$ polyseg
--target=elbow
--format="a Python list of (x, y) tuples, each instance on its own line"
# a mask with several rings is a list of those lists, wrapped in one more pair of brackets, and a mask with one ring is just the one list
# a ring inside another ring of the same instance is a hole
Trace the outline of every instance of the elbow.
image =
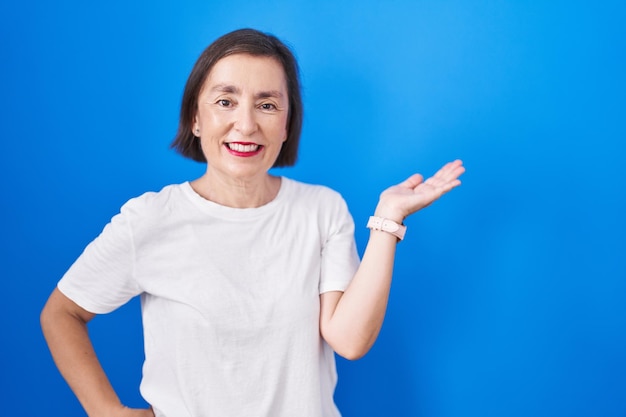
[(41, 310), (39, 319), (41, 328), (44, 333), (50, 322), (50, 317), (48, 305), (46, 304)]
[(344, 350), (335, 350), (336, 353), (343, 358), (350, 361), (355, 361), (360, 359), (365, 356), (365, 354), (370, 350), (368, 349), (346, 349)]
[(41, 330), (44, 336), (47, 340), (50, 334), (53, 330), (56, 322), (54, 309), (52, 307), (49, 302), (42, 308), (40, 314), (40, 318), (39, 316)]
[(362, 358), (368, 353), (377, 338), (378, 332), (369, 332), (367, 333), (357, 332), (352, 329), (345, 329), (332, 326), (327, 323), (323, 323), (320, 329), (323, 338), (336, 354), (347, 360), (354, 361)]
[(45, 337), (47, 337), (49, 333), (53, 332), (57, 329), (62, 329), (77, 323), (83, 326), (95, 315), (81, 309), (69, 299), (60, 293), (58, 289), (55, 289), (47, 301), (40, 313), (40, 325)]
[(368, 353), (372, 346), (374, 341), (372, 340), (368, 340), (344, 338), (330, 338), (326, 340), (335, 353), (345, 359), (352, 361), (360, 359)]

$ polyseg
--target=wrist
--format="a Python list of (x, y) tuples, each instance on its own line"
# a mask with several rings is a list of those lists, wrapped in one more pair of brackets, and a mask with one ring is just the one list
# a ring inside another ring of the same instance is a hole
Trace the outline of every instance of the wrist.
[(399, 224), (402, 224), (405, 218), (405, 216), (398, 211), (385, 206), (379, 203), (374, 213), (374, 216), (384, 218), (390, 220)]
[(396, 237), (400, 241), (403, 239), (406, 232), (407, 227), (387, 218), (380, 217), (376, 216), (371, 216), (368, 221), (367, 226), (369, 229), (388, 233)]

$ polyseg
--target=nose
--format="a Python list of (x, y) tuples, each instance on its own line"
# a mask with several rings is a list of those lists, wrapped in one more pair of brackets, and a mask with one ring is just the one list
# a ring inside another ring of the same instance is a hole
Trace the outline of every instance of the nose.
[(256, 118), (255, 110), (253, 106), (240, 106), (237, 110), (235, 116), (234, 128), (243, 136), (249, 136), (256, 132), (258, 126)]

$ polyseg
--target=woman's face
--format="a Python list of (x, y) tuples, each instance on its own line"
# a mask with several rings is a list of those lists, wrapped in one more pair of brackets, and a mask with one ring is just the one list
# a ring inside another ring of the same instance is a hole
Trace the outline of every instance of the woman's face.
[(220, 59), (211, 70), (201, 90), (198, 100), (198, 107), (193, 126), (193, 133), (200, 137), (202, 149), (208, 163), (208, 171), (240, 180), (250, 179), (266, 174), (273, 165), (287, 136), (287, 122), (289, 105), (286, 78), (281, 64), (273, 58), (256, 56), (245, 54), (235, 54)]

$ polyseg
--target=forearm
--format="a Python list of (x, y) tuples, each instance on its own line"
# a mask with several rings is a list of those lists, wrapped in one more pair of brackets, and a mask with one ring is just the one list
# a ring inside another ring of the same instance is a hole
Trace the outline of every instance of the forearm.
[[(321, 301), (320, 329), (323, 337), (338, 354), (353, 360), (362, 356), (370, 349), (378, 335), (384, 319), (389, 295), (397, 238), (386, 232), (373, 230), (360, 266), (350, 285), (343, 294), (339, 292), (322, 294)], [(381, 195), (374, 216), (385, 218), (400, 224), (408, 216), (424, 208), (461, 183), (458, 178), (465, 170), (460, 159), (446, 164), (433, 176), (424, 181), (422, 175), (414, 174), (401, 183), (385, 190)]]
[(51, 296), (51, 300), (41, 314), (42, 329), (52, 355), (59, 370), (90, 417), (96, 417), (113, 415), (124, 408), (109, 381), (96, 356), (93, 346), (89, 337), (86, 322), (80, 317), (58, 308)]

